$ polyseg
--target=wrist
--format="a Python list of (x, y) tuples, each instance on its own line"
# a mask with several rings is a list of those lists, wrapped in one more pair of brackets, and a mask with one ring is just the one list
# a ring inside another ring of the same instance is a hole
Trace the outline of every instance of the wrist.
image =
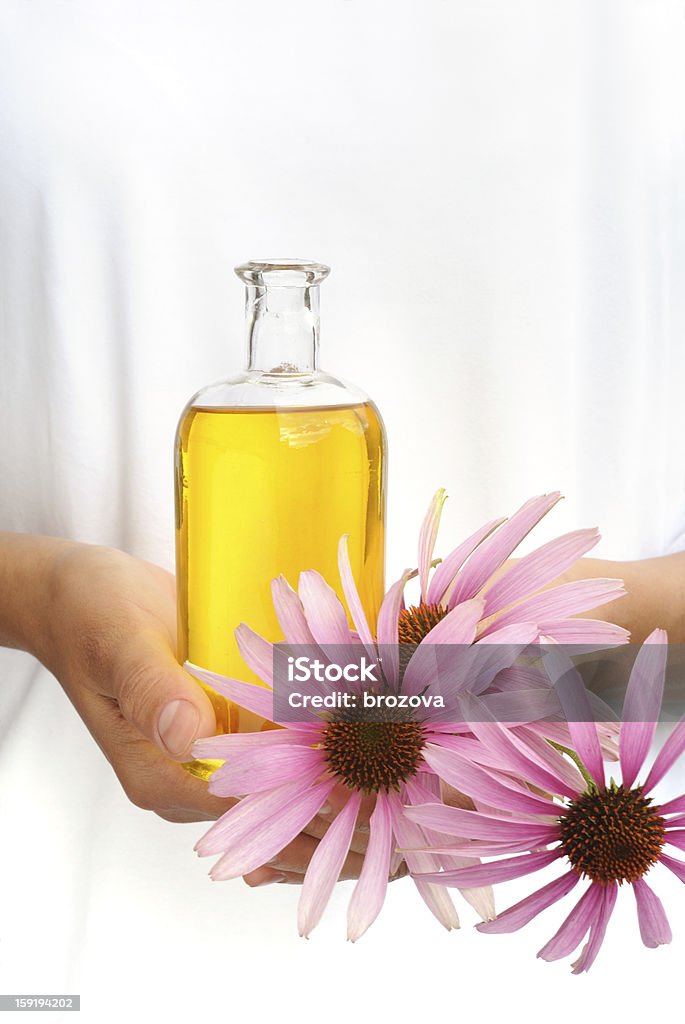
[(75, 546), (74, 542), (63, 539), (25, 534), (0, 532), (0, 645), (25, 650), (44, 662), (49, 645), (48, 636), (51, 630), (52, 593), (57, 572), (56, 567), (65, 552)]

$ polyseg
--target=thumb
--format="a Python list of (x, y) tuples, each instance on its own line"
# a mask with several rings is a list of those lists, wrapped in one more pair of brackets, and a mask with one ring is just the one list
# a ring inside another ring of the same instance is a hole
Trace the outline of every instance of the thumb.
[(191, 748), (197, 738), (215, 735), (217, 729), (216, 718), (210, 699), (197, 681), (181, 668), (164, 638), (156, 634), (144, 634), (136, 637), (114, 673), (113, 694), (124, 718), (137, 727), (143, 735), (156, 744), (167, 756), (180, 761), (192, 759)]

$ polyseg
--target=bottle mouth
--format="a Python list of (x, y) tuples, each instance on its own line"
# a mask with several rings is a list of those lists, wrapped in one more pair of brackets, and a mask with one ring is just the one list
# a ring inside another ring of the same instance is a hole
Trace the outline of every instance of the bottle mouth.
[(247, 285), (260, 287), (309, 287), (317, 285), (327, 277), (330, 272), (330, 268), (324, 264), (309, 260), (292, 258), (252, 260), (240, 265), (235, 268), (235, 273)]

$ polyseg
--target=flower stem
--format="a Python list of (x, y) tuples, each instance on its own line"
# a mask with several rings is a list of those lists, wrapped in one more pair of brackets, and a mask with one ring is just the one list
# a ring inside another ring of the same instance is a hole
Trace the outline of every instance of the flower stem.
[(546, 741), (554, 748), (560, 752), (569, 756), (571, 760), (575, 763), (587, 785), (588, 791), (598, 791), (598, 787), (596, 783), (589, 773), (576, 751), (549, 739)]

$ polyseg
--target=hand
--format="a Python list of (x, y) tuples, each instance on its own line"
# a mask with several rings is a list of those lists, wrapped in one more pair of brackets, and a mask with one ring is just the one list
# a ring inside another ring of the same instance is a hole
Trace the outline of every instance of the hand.
[(53, 555), (44, 580), (42, 626), (33, 642), (34, 653), (54, 673), (117, 775), (129, 799), (139, 807), (153, 811), (169, 821), (184, 822), (212, 819), (222, 814), (230, 804), (209, 794), (205, 783), (190, 776), (178, 762), (191, 759), (190, 748), (196, 737), (215, 734), (216, 728), (213, 706), (199, 684), (180, 668), (175, 657), (175, 586), (173, 577), (160, 568), (109, 548), (55, 541)]
[[(183, 822), (218, 819), (235, 801), (210, 796), (206, 783), (189, 775), (178, 762), (190, 760), (194, 739), (215, 734), (216, 724), (212, 704), (198, 683), (179, 666), (175, 657), (176, 606), (174, 577), (162, 569), (113, 549), (55, 539), (0, 533), (0, 594), (12, 594), (12, 600), (0, 605), (0, 643), (30, 651), (54, 673), (114, 770), (131, 802), (151, 811), (170, 821)], [(271, 880), (301, 882), (314, 848), (344, 801), (342, 789), (330, 797), (331, 812), (320, 815), (273, 862), (273, 866), (258, 869), (245, 879), (252, 886)], [(356, 832), (341, 877), (356, 877), (360, 871), (367, 840), (369, 806), (366, 821)]]

